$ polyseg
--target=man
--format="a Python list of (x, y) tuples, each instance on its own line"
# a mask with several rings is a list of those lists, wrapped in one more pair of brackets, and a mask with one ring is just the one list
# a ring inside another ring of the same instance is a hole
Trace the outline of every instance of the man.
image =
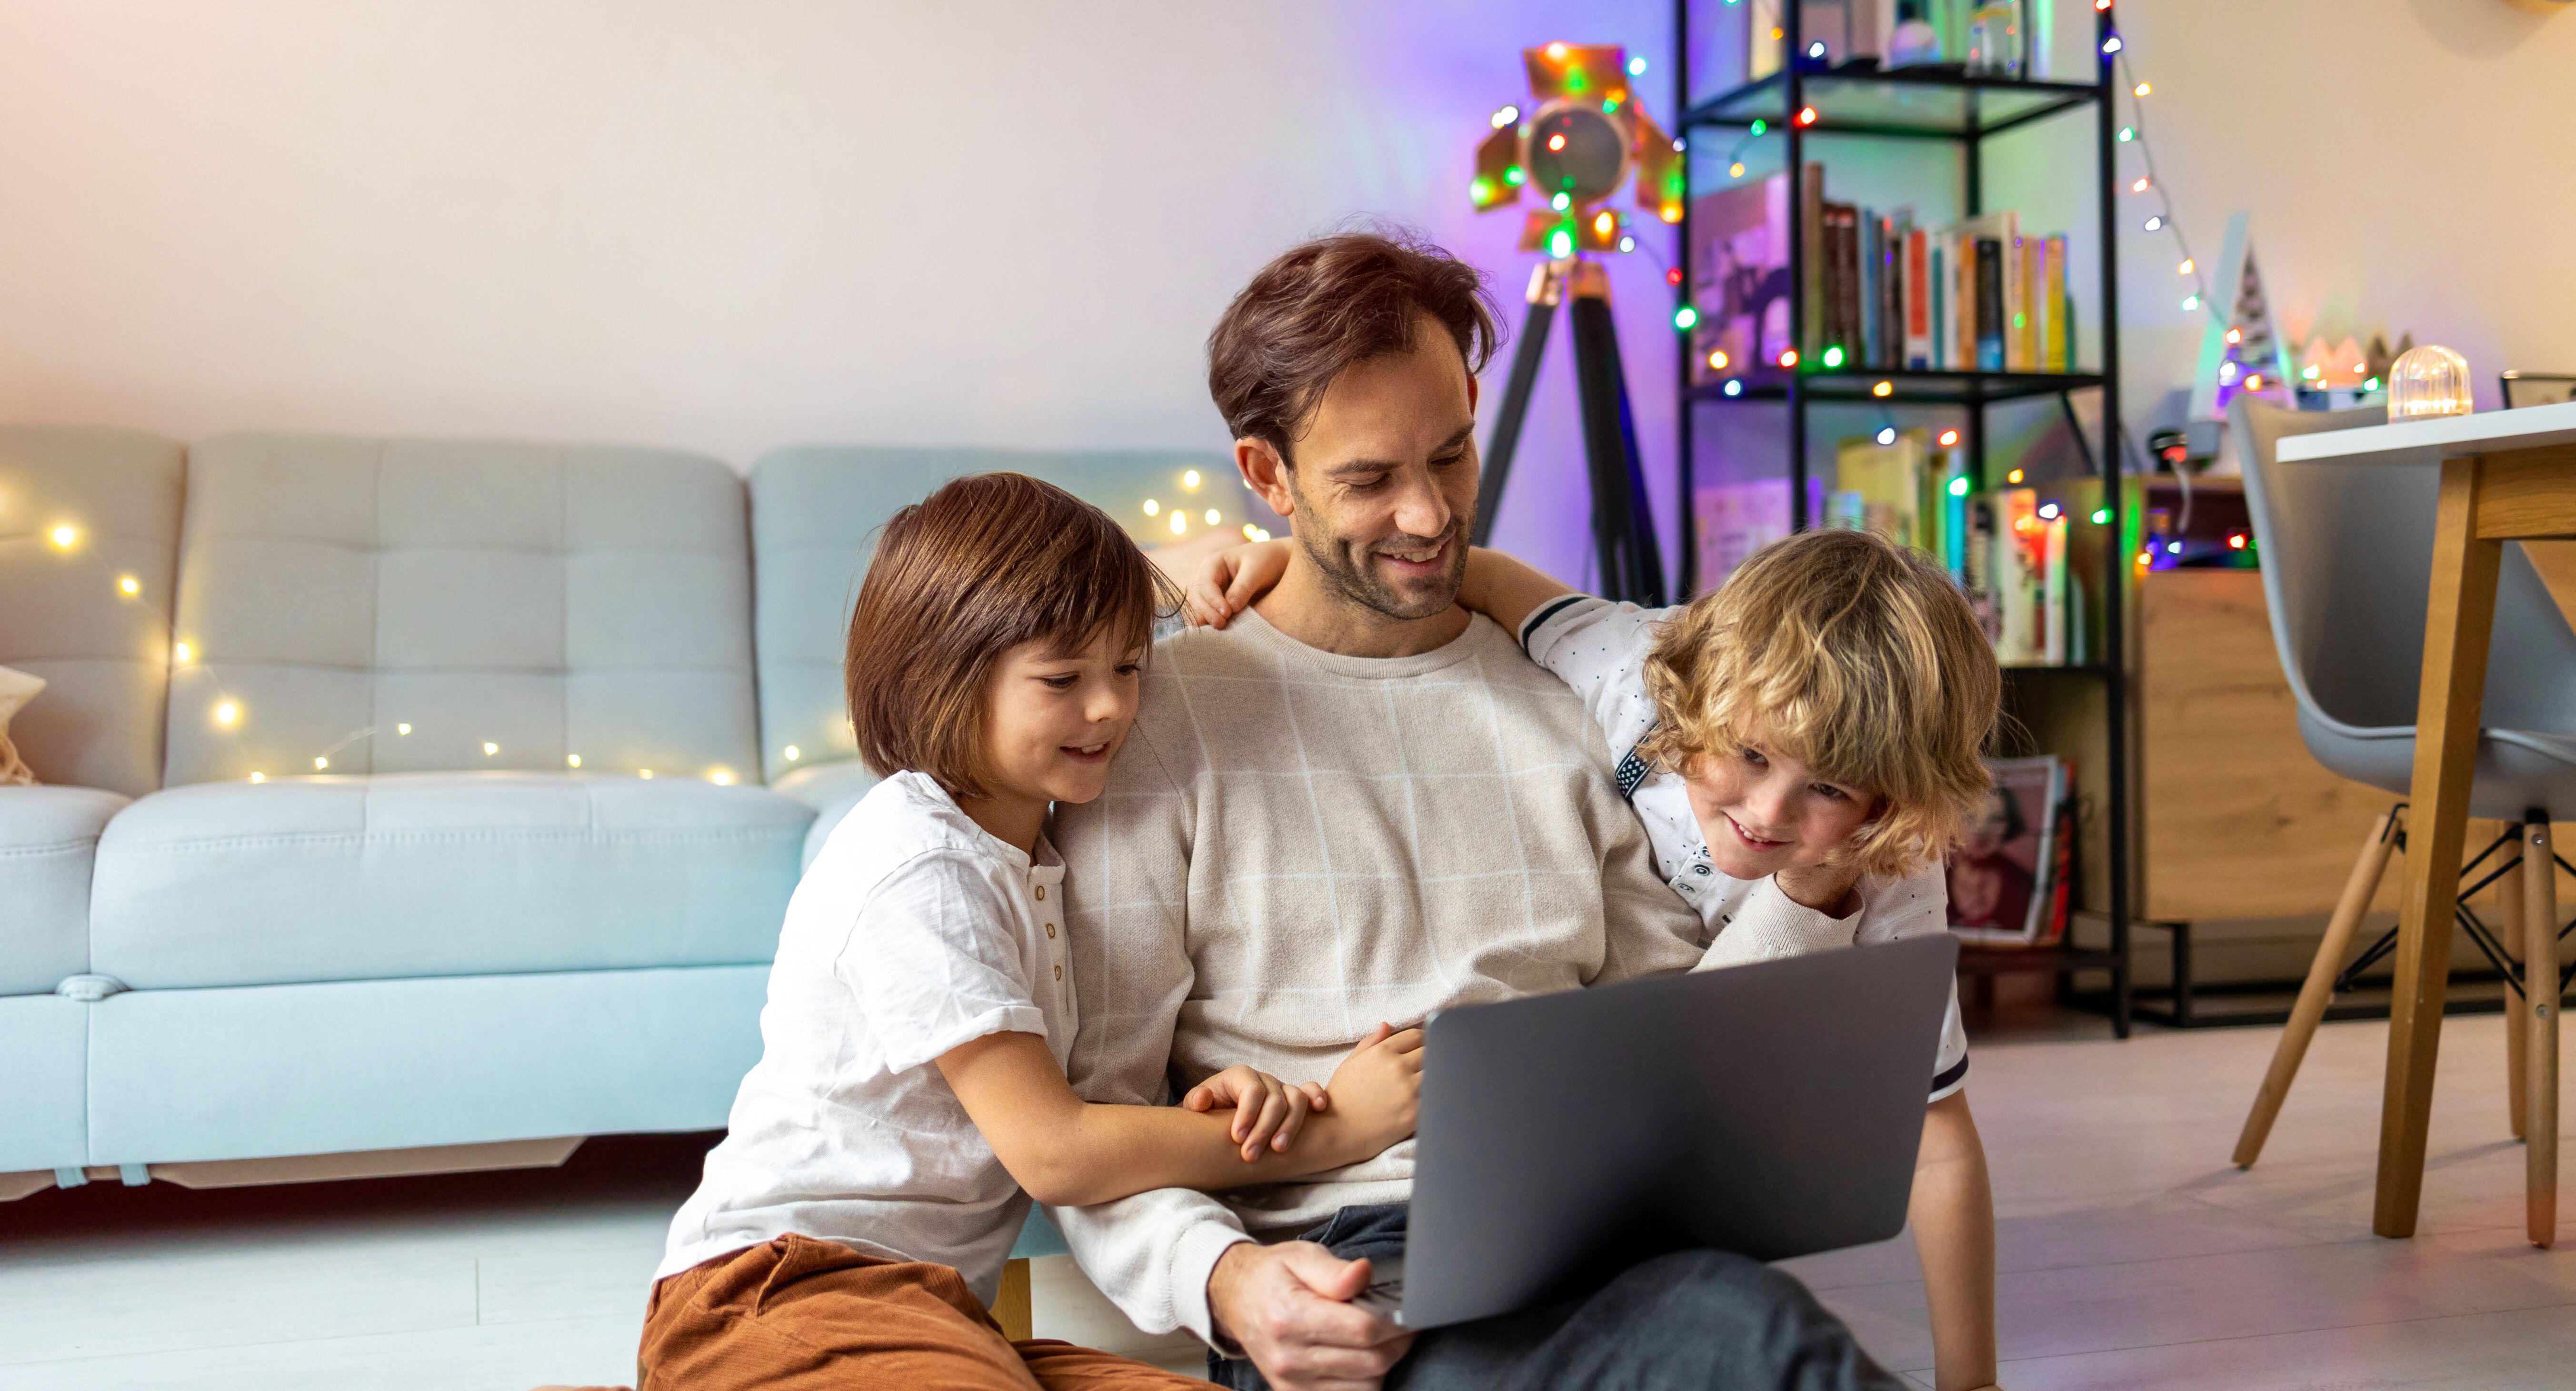
[[(1348, 233), (1295, 248), (1259, 273), (1211, 334), (1210, 381), (1247, 483), (1288, 519), (1299, 546), (1281, 583), (1227, 628), (1167, 639), (1150, 660), (1139, 717), (1100, 800), (1061, 812), (1056, 840), (1068, 864), (1071, 953), (1083, 1019), (1070, 1064), (1075, 1085), (1094, 1101), (1156, 1102), (1169, 1084), (1245, 1062), (1293, 1081), (1318, 1080), (1377, 1023), (1412, 1024), (1436, 1009), (1687, 969), (1703, 954), (1698, 916), (1658, 880), (1644, 835), (1610, 780), (1608, 747), (1576, 699), (1490, 622), (1456, 607), (1478, 487), (1475, 372), (1492, 352), (1495, 332), (1478, 273), (1434, 248)], [(1411, 1142), (1309, 1182), (1210, 1196), (1171, 1189), (1057, 1215), (1084, 1269), (1144, 1328), (1188, 1327), (1212, 1344), (1211, 1376), (1237, 1388), (1425, 1391), (1456, 1386), (1896, 1387), (1795, 1281), (1736, 1255), (1685, 1252), (1636, 1267), (1586, 1298), (1415, 1336), (1349, 1301), (1366, 1286), (1370, 1257), (1402, 1250)]]

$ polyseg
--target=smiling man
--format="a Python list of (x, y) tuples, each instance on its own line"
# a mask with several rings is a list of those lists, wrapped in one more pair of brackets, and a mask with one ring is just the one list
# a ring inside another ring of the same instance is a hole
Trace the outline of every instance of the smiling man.
[[(1150, 659), (1137, 718), (1100, 800), (1060, 810), (1056, 841), (1068, 865), (1070, 947), (1083, 1020), (1068, 1067), (1091, 1101), (1153, 1102), (1237, 1062), (1295, 1081), (1318, 1081), (1379, 1022), (1416, 1023), (1434, 1010), (1691, 968), (1706, 948), (1699, 916), (1659, 878), (1645, 835), (1611, 780), (1609, 748), (1579, 700), (1495, 625), (1456, 606), (1478, 489), (1475, 376), (1495, 344), (1479, 274), (1435, 248), (1377, 235), (1343, 234), (1298, 247), (1262, 269), (1210, 336), (1210, 384), (1248, 484), (1289, 519), (1296, 547), (1277, 587), (1227, 627), (1168, 638)], [(1413, 1157), (1409, 1140), (1367, 1162), (1301, 1182), (1210, 1196), (1172, 1189), (1057, 1215), (1086, 1272), (1145, 1329), (1188, 1327), (1212, 1343), (1211, 1376), (1234, 1387), (1430, 1390), (1455, 1386), (1897, 1387), (1795, 1281), (1738, 1256), (1690, 1251), (1642, 1264), (1586, 1297), (1414, 1337), (1354, 1303), (1375, 1257), (1402, 1250)]]

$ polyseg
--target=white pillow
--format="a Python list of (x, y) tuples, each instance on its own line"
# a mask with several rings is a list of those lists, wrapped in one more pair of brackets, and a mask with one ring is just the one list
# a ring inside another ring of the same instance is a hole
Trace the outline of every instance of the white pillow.
[(7, 727), (11, 717), (48, 684), (43, 679), (10, 668), (0, 667), (0, 785), (34, 785), (36, 780), (32, 771), (18, 756), (7, 735)]

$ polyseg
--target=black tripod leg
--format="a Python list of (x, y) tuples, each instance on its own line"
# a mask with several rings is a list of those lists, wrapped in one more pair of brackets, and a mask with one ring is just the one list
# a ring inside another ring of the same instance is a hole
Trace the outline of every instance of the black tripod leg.
[(1552, 322), (1554, 305), (1543, 301), (1530, 303), (1482, 467), (1477, 514), (1471, 536), (1472, 545), (1486, 546), (1490, 541)]
[(1641, 474), (1626, 423), (1615, 333), (1606, 299), (1585, 296), (1574, 299), (1572, 329), (1583, 434), (1594, 513), (1593, 524), (1601, 583), (1608, 598), (1660, 605), (1660, 564), (1648, 569), (1643, 548), (1652, 544), (1651, 537), (1641, 537)]
[[(1605, 316), (1611, 371), (1618, 388), (1616, 394), (1623, 457), (1631, 503), (1631, 520), (1640, 589), (1642, 606), (1661, 607), (1666, 603), (1666, 580), (1658, 532), (1637, 445), (1629, 392), (1625, 382), (1623, 356), (1618, 352), (1614, 321)], [(1688, 499), (1680, 504), (1685, 515), (1689, 512)]]

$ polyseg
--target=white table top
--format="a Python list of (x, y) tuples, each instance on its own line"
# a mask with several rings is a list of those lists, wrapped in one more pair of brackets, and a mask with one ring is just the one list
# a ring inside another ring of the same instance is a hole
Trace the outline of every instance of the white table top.
[(2283, 463), (2324, 460), (2430, 466), (2446, 459), (2505, 450), (2576, 444), (2576, 402), (2561, 403), (2287, 436), (2278, 441), (2276, 458)]

